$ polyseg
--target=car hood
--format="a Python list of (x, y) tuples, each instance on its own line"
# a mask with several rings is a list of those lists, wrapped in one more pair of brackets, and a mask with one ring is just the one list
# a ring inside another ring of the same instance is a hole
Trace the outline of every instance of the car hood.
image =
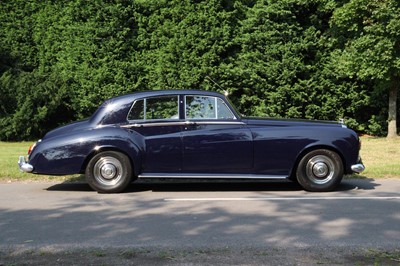
[(88, 121), (90, 120), (82, 120), (84, 121), (80, 121), (76, 122), (63, 126), (57, 128), (53, 130), (48, 132), (44, 137), (43, 140), (46, 139), (52, 138), (54, 137), (63, 135), (68, 134), (75, 131), (87, 129), (92, 128), (92, 124)]
[(265, 125), (266, 126), (294, 126), (292, 125), (301, 126), (319, 126), (336, 127), (340, 127), (345, 126), (339, 122), (333, 121), (318, 120), (296, 119), (271, 118), (259, 118), (249, 117), (245, 117), (242, 119), (247, 125), (261, 126)]

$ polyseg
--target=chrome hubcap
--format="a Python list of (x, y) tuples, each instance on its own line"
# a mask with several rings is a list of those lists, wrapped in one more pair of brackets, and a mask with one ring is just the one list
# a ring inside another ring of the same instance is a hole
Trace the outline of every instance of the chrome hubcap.
[(335, 173), (336, 170), (334, 161), (329, 157), (324, 155), (318, 155), (313, 157), (307, 162), (306, 169), (307, 175), (310, 179), (313, 182), (317, 184), (323, 184), (327, 183), (334, 177)]
[(116, 175), (117, 171), (116, 167), (112, 164), (108, 163), (104, 165), (100, 168), (101, 174), (105, 179), (112, 179)]
[(121, 162), (117, 159), (113, 157), (101, 157), (96, 163), (93, 170), (94, 172), (94, 178), (100, 183), (104, 185), (111, 186), (116, 184), (122, 178), (123, 174), (123, 168)]
[(329, 170), (328, 166), (326, 164), (322, 162), (317, 162), (319, 163), (314, 164), (313, 169), (313, 173), (316, 177), (321, 178), (325, 177), (328, 174)]

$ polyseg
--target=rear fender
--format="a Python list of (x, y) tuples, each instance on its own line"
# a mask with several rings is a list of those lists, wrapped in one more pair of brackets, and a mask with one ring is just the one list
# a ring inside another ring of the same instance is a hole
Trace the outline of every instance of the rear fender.
[(138, 176), (139, 175), (142, 163), (142, 153), (138, 146), (132, 142), (128, 141), (124, 143), (114, 143), (114, 145), (109, 143), (102, 145), (96, 145), (93, 149), (90, 154), (88, 154), (85, 160), (82, 165), (80, 172), (83, 175), (87, 166), (90, 160), (96, 155), (102, 152), (109, 151), (115, 151), (120, 152), (126, 155), (129, 159), (133, 170), (134, 176)]
[(128, 156), (137, 171), (141, 169), (141, 159), (144, 148), (144, 141), (142, 136), (138, 134), (132, 134), (129, 130), (118, 127), (101, 127), (77, 132), (75, 134), (65, 135), (42, 140), (33, 151), (29, 158), (29, 162), (34, 168), (33, 172), (39, 174), (58, 175), (75, 174), (82, 173), (91, 157), (95, 154), (103, 150), (114, 150), (122, 152)]

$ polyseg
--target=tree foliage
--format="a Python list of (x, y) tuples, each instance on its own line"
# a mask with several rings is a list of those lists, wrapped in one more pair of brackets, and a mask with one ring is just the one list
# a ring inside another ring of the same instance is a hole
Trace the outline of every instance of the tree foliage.
[(354, 76), (360, 80), (371, 80), (373, 85), (373, 92), (380, 94), (385, 91), (389, 97), (388, 114), (389, 127), (388, 136), (397, 136), (396, 113), (397, 92), (400, 85), (400, 2), (395, 0), (351, 0), (335, 10), (333, 17), (331, 21), (333, 34), (337, 40), (337, 48), (332, 54), (338, 69), (338, 73), (350, 77)]
[(17, 140), (38, 138), (54, 127), (89, 116), (101, 102), (110, 97), (141, 90), (182, 89), (228, 90), (231, 99), (243, 114), (257, 116), (290, 117), (337, 120), (344, 117), (350, 126), (361, 132), (373, 134), (385, 134), (386, 126), (387, 100), (390, 84), (399, 75), (399, 4), (393, 0), (376, 1), (358, 0), (339, 1), (327, 0), (284, 0), (280, 1), (266, 0), (162, 0), (158, 1), (100, 0), (87, 1), (79, 0), (64, 1), (4, 0), (0, 7), (0, 140)]

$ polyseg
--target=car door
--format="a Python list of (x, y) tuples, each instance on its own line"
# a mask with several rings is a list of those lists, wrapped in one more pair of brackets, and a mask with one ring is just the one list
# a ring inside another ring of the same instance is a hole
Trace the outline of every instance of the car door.
[(179, 95), (169, 95), (167, 96), (159, 96), (136, 100), (133, 105), (129, 113), (128, 118), (131, 129), (142, 136), (144, 141), (144, 147), (141, 170), (141, 174), (152, 173), (177, 173), (181, 171), (182, 155), (182, 146), (181, 133), (184, 124), (179, 118)]
[(228, 174), (230, 173), (243, 174), (251, 172), (253, 165), (253, 150), (252, 135), (246, 124), (237, 119), (223, 99), (216, 97), (197, 95), (185, 95), (184, 108), (186, 125), (183, 132), (183, 155), (182, 172), (187, 173), (193, 173)]

